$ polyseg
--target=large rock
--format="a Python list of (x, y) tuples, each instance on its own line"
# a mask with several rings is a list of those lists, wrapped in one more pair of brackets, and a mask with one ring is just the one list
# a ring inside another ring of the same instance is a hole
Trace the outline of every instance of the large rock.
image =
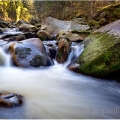
[(18, 27), (22, 24), (27, 24), (27, 22), (23, 20), (19, 20), (18, 22), (17, 20), (16, 26)]
[[(90, 75), (97, 77), (109, 77), (111, 74), (112, 76), (114, 75), (118, 73), (119, 73), (120, 69), (120, 20), (118, 20), (99, 29), (89, 36), (87, 37), (83, 43), (85, 44), (85, 48), (83, 53), (82, 54), (79, 58), (79, 64), (80, 62), (79, 70), (84, 73)], [(113, 73), (115, 74), (112, 74)]]
[(48, 56), (44, 47), (40, 39), (39, 41), (39, 38), (30, 38), (32, 39), (28, 39), (18, 42), (12, 43), (9, 48), (9, 51), (11, 51), (13, 63), (17, 66), (26, 67), (33, 67), (48, 66), (52, 65), (53, 63), (52, 59)]
[(83, 41), (89, 34), (89, 32), (85, 31), (61, 31), (57, 34), (56, 39), (57, 40), (59, 41), (61, 38), (65, 38), (68, 39), (73, 42), (78, 41)]
[(45, 30), (50, 33), (53, 34), (57, 34), (60, 32), (58, 31), (65, 30), (87, 30), (91, 28), (86, 24), (83, 24), (79, 23), (74, 20), (70, 21), (65, 21), (59, 20), (51, 17), (47, 17), (49, 18), (46, 18), (45, 23), (46, 21), (46, 26)]
[(0, 27), (2, 28), (6, 28), (11, 26), (8, 25), (10, 24), (4, 21), (0, 21)]
[(44, 41), (45, 40), (52, 40), (53, 39), (52, 35), (51, 35), (47, 32), (44, 30), (39, 30), (37, 33), (38, 38), (39, 38)]
[(70, 51), (71, 42), (69, 40), (65, 39), (60, 39), (62, 40), (59, 40), (58, 48), (56, 56), (56, 59), (58, 63), (62, 63), (66, 62), (67, 59)]
[(3, 93), (0, 93), (0, 107), (11, 107), (20, 106), (22, 104), (23, 100), (22, 101), (22, 96), (14, 93), (5, 92), (1, 92)]
[(25, 32), (33, 32), (38, 31), (38, 28), (30, 24), (26, 24), (24, 23), (19, 26), (19, 30)]

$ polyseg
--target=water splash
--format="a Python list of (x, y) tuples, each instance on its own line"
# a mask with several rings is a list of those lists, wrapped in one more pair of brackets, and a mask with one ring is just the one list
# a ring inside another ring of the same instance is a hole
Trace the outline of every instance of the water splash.
[(84, 49), (84, 44), (76, 44), (72, 46), (71, 45), (71, 50), (70, 55), (69, 55), (67, 60), (65, 64), (63, 65), (66, 67), (70, 64), (74, 63), (78, 58), (83, 51)]
[[(106, 81), (101, 79), (97, 79), (79, 74), (71, 72), (72, 71), (67, 70), (65, 66), (61, 64), (58, 64), (55, 60), (55, 65), (47, 68), (37, 69), (23, 69), (12, 67), (0, 67), (0, 91), (6, 91), (19, 94), (25, 97), (24, 103), (22, 108), (20, 107), (10, 109), (6, 108), (7, 109), (0, 108), (0, 118), (13, 119), (37, 119), (44, 118), (48, 119), (49, 118), (53, 119), (53, 118), (57, 119), (61, 118), (62, 119), (78, 119), (83, 118), (87, 119), (89, 118), (94, 119), (92, 118), (98, 119), (107, 118), (120, 118), (120, 85), (115, 82)], [(68, 59), (67, 63), (64, 63), (67, 65), (76, 60), (78, 56), (82, 53), (85, 46), (81, 45), (72, 46), (72, 50)], [(10, 55), (6, 54), (2, 48), (0, 48), (0, 65), (5, 66), (10, 66)]]

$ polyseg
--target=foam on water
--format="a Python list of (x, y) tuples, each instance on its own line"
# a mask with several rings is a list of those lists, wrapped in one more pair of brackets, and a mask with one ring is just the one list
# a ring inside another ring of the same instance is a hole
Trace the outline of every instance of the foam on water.
[[(65, 118), (63, 119), (72, 118), (87, 118), (120, 118), (120, 85), (117, 83), (112, 81), (108, 81), (100, 79), (96, 79), (88, 76), (85, 76), (81, 74), (77, 74), (70, 71), (64, 66), (66, 65), (61, 65), (56, 62), (55, 61), (55, 65), (48, 68), (34, 69), (24, 69), (12, 67), (8, 67), (2, 66), (0, 68), (0, 91), (6, 91), (16, 93), (21, 95), (24, 96), (24, 103), (21, 107), (9, 108), (0, 108), (0, 118), (13, 119), (17, 118), (16, 119), (20, 118), (22, 119), (29, 118), (27, 119), (44, 118)], [(4, 61), (8, 59), (6, 53), (4, 53), (0, 48), (0, 60)]]

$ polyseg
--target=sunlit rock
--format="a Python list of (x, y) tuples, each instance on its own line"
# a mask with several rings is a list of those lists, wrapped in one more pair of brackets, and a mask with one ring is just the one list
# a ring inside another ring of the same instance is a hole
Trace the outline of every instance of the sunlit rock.
[(58, 31), (65, 30), (87, 30), (91, 28), (86, 24), (83, 24), (79, 23), (74, 20), (69, 21), (65, 21), (59, 20), (55, 18), (49, 17), (48, 16), (45, 20), (45, 23), (42, 24), (44, 24), (44, 27), (46, 22), (46, 27), (44, 29), (51, 34), (57, 34), (60, 32)]

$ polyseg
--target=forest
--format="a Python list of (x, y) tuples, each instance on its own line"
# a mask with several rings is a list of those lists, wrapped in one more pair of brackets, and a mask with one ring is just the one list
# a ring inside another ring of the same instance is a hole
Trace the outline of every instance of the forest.
[(92, 0), (76, 1), (70, 1), (72, 0), (66, 1), (58, 1), (54, 0), (50, 1), (25, 0), (0, 0), (0, 19), (3, 20), (11, 22), (14, 21), (14, 22), (19, 20), (20, 19), (28, 21), (33, 18), (36, 18), (43, 19), (49, 16), (63, 20), (69, 20), (73, 18), (80, 17), (85, 17), (88, 19), (92, 18), (96, 11), (98, 11), (105, 6), (108, 6), (112, 4), (116, 4), (119, 3), (119, 0), (112, 1), (106, 0), (107, 1), (102, 0), (98, 0), (90, 1)]

